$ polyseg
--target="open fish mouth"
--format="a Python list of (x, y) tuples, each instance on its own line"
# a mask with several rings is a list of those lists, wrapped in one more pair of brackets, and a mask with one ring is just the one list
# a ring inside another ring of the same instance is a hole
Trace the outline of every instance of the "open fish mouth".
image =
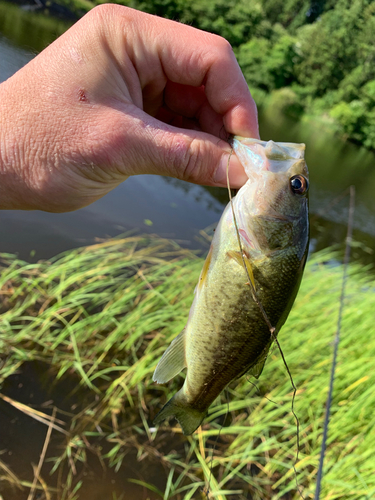
[(296, 161), (304, 160), (305, 144), (285, 143), (276, 143), (272, 140), (268, 141), (264, 141), (250, 138), (245, 138), (238, 136), (230, 136), (229, 142), (244, 168), (249, 179), (255, 180), (262, 172), (267, 171), (275, 173), (285, 172), (289, 170)]

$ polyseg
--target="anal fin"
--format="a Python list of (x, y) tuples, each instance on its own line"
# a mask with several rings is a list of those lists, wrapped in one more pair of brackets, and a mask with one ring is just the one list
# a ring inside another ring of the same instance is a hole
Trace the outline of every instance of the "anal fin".
[(266, 356), (260, 360), (248, 370), (248, 373), (253, 376), (257, 379), (259, 378), (263, 370), (267, 358)]
[(201, 424), (206, 415), (207, 411), (202, 411), (192, 408), (186, 401), (182, 390), (180, 390), (166, 403), (162, 409), (156, 416), (154, 420), (154, 424), (160, 424), (162, 421), (171, 417), (175, 417), (180, 424), (184, 435), (191, 435)]

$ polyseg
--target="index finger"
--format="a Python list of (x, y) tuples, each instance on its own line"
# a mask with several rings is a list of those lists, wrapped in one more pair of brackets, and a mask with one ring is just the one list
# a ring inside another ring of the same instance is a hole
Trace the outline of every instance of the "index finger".
[(256, 106), (229, 42), (223, 38), (179, 23), (136, 11), (132, 9), (124, 9), (123, 14), (127, 18), (125, 38), (131, 37), (132, 44), (127, 43), (127, 51), (137, 72), (143, 89), (147, 87), (148, 91), (157, 93), (160, 87), (167, 79), (177, 83), (198, 87), (204, 85), (208, 101), (214, 110), (222, 116), (225, 128), (231, 134), (259, 138), (257, 114)]
[[(256, 105), (251, 95), (247, 84), (229, 43), (224, 38), (197, 30), (185, 25), (177, 34), (171, 26), (166, 39), (167, 43), (167, 54), (165, 47), (158, 53), (167, 76), (171, 80), (183, 84), (197, 86), (204, 85), (208, 101), (214, 110), (223, 116), (224, 126), (229, 133), (252, 137), (259, 137)], [(180, 44), (176, 46), (179, 38)]]

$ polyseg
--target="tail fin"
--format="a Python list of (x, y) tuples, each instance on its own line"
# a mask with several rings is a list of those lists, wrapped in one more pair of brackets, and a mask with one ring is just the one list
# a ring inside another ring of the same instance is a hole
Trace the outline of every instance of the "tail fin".
[(156, 416), (153, 423), (157, 424), (170, 417), (174, 416), (178, 421), (181, 426), (184, 435), (191, 435), (200, 425), (206, 415), (206, 411), (202, 412), (198, 410), (191, 408), (188, 404), (184, 402), (184, 398), (180, 390), (166, 403), (162, 409)]

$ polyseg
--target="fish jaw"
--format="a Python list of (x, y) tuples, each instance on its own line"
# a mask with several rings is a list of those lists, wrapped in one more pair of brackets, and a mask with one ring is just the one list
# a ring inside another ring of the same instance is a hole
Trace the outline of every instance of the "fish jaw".
[(288, 170), (297, 160), (304, 159), (305, 144), (285, 143), (276, 143), (273, 141), (265, 141), (249, 138), (245, 138), (238, 136), (233, 136), (229, 142), (244, 168), (247, 176), (251, 179), (262, 171), (268, 170), (276, 173)]

